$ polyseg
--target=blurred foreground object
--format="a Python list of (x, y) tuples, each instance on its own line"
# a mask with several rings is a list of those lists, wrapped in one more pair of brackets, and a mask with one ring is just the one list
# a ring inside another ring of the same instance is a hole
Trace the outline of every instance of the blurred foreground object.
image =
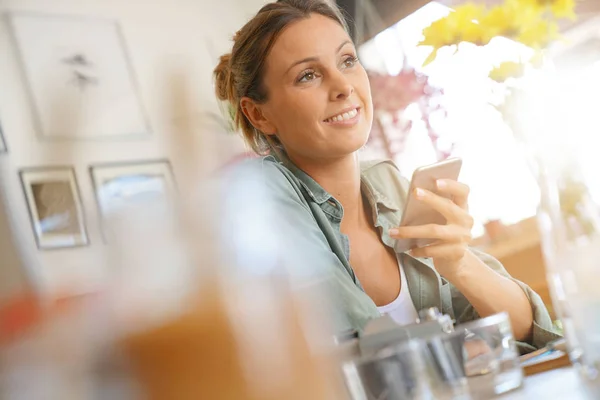
[[(132, 289), (139, 294), (132, 299), (140, 303), (128, 313), (118, 310), (123, 315), (121, 327), (136, 319), (119, 341), (146, 396), (150, 399), (232, 399), (337, 399), (334, 364), (328, 361), (326, 348), (322, 346), (329, 339), (333, 346), (333, 334), (319, 318), (319, 313), (292, 288), (293, 273), (289, 272), (280, 237), (286, 235), (271, 223), (270, 201), (259, 173), (243, 170), (243, 164), (231, 176), (203, 185), (192, 201), (183, 205), (183, 220), (168, 218), (166, 224), (158, 223), (159, 229), (131, 232), (127, 227), (140, 225), (130, 223), (131, 213), (127, 215), (125, 224), (119, 224), (119, 237), (143, 238), (134, 255), (120, 245), (119, 259), (127, 262), (121, 268), (138, 270), (126, 279), (133, 285), (120, 293), (124, 296), (116, 303), (131, 307)], [(161, 270), (161, 277), (151, 279), (146, 268), (154, 263), (154, 270)], [(148, 318), (140, 318), (140, 312), (145, 312)]]
[(311, 266), (294, 264), (281, 248), (285, 245), (285, 232), (274, 223), (270, 199), (261, 175), (240, 165), (235, 174), (204, 177), (190, 168), (178, 178), (189, 191), (162, 197), (148, 197), (111, 209), (104, 222), (106, 237), (106, 279), (99, 293), (72, 303), (60, 312), (45, 312), (25, 331), (20, 331), (0, 344), (0, 398), (8, 400), (43, 399), (57, 400), (120, 399), (184, 400), (189, 399), (241, 400), (248, 399), (340, 399), (341, 377), (332, 359), (333, 331), (329, 329), (326, 298), (321, 291), (319, 278), (298, 286), (293, 278), (310, 270)]
[[(278, 305), (282, 312), (286, 313), (278, 324), (285, 327), (286, 331), (266, 332), (273, 328), (266, 324), (261, 335), (272, 337), (272, 341), (251, 334), (244, 338), (232, 318), (244, 316), (230, 314), (223, 299), (227, 295), (208, 289), (196, 303), (189, 305), (190, 311), (166, 324), (128, 336), (122, 343), (131, 360), (134, 371), (149, 399), (323, 399), (327, 399), (327, 375), (319, 373), (319, 367), (313, 359), (291, 302), (279, 299)], [(262, 323), (258, 315), (253, 315), (257, 324)]]
[(593, 398), (598, 398), (600, 394), (600, 293), (596, 284), (600, 281), (600, 188), (598, 176), (598, 166), (597, 145), (590, 146), (590, 132), (598, 132), (597, 106), (600, 95), (600, 81), (592, 78), (597, 76), (597, 66), (580, 66), (576, 74), (571, 71), (560, 73), (548, 65), (543, 70), (528, 77), (526, 83), (511, 101), (512, 128), (524, 148), (541, 190), (541, 201), (538, 210), (538, 221), (547, 268), (547, 276), (553, 299), (554, 306), (562, 322), (571, 360), (578, 368), (589, 383)]
[(537, 216), (547, 268), (547, 276), (555, 309), (563, 325), (571, 360), (585, 377), (592, 398), (600, 398), (600, 292), (597, 287), (600, 277), (600, 189), (598, 174), (600, 168), (595, 137), (600, 128), (597, 117), (597, 106), (600, 100), (600, 85), (597, 59), (594, 65), (577, 65), (579, 60), (569, 60), (573, 66), (567, 71), (557, 71), (549, 59), (548, 45), (559, 38), (558, 21), (564, 18), (575, 19), (575, 0), (530, 1), (526, 0), (506, 0), (503, 4), (490, 9), (470, 3), (458, 7), (447, 16), (424, 30), (425, 38), (420, 45), (432, 46), (434, 50), (426, 63), (436, 59), (438, 49), (452, 46), (457, 50), (461, 41), (485, 47), (494, 37), (503, 36), (528, 46), (530, 51), (492, 67), (491, 73), (493, 102), (498, 108), (524, 152), (541, 191), (541, 199)]

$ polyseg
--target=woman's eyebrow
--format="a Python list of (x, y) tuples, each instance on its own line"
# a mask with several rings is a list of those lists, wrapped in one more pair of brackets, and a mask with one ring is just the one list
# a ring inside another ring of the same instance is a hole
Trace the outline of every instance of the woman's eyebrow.
[[(295, 66), (303, 63), (310, 62), (318, 61), (319, 57), (311, 56), (313, 57), (308, 57), (297, 61), (292, 64), (286, 71), (286, 74)], [(350, 40), (346, 40), (336, 49), (336, 53), (337, 53), (347, 44), (352, 43)]]
[(346, 40), (337, 48), (336, 53), (337, 53), (347, 44), (352, 44), (351, 40)]

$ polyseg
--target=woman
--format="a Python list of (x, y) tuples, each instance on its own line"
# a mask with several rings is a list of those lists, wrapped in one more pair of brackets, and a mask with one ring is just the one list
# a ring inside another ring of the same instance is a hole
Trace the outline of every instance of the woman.
[[(332, 279), (332, 293), (337, 297), (339, 318), (355, 329), (362, 329), (369, 319), (388, 313), (401, 324), (416, 320), (417, 309), (435, 306), (454, 317), (459, 323), (504, 311), (509, 314), (515, 335), (523, 351), (540, 347), (558, 336), (552, 332), (551, 321), (540, 297), (524, 284), (510, 277), (498, 261), (468, 247), (473, 220), (467, 209), (469, 187), (450, 179), (437, 182), (440, 193), (450, 195), (453, 201), (424, 190), (416, 190), (416, 197), (447, 217), (447, 224), (410, 227), (398, 227), (408, 184), (390, 161), (360, 164), (358, 153), (367, 141), (371, 127), (373, 112), (369, 83), (366, 72), (360, 64), (346, 25), (338, 10), (323, 0), (286, 0), (265, 5), (235, 36), (231, 54), (224, 55), (215, 71), (217, 97), (230, 102), (236, 109), (236, 122), (246, 140), (259, 155), (272, 154), (256, 161), (289, 227), (294, 241), (303, 251), (303, 256)], [(397, 255), (393, 249), (394, 240), (400, 238), (436, 238), (436, 244)]]

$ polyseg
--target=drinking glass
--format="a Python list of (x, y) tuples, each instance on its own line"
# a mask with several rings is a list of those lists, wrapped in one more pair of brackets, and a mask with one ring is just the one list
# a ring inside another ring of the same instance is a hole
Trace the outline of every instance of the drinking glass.
[(521, 387), (524, 378), (518, 352), (512, 330), (508, 313), (500, 313), (460, 325), (455, 328), (457, 335), (464, 335), (462, 349), (464, 372), (467, 378), (472, 398), (477, 399), (486, 399)]
[(427, 400), (432, 399), (428, 372), (422, 356), (427, 348), (422, 340), (410, 340), (402, 344), (384, 349), (372, 356), (359, 358), (343, 364), (342, 370), (348, 391), (352, 400), (391, 400), (396, 399)]

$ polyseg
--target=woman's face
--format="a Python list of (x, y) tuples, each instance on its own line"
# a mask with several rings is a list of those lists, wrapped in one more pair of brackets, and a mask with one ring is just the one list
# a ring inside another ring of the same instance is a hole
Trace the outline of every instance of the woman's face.
[(309, 18), (293, 23), (282, 32), (274, 44), (266, 60), (264, 82), (268, 95), (267, 102), (259, 106), (264, 117), (263, 133), (277, 135), (292, 160), (338, 158), (351, 154), (362, 147), (367, 141), (372, 121), (372, 105), (369, 82), (366, 72), (357, 59), (357, 53), (349, 36), (337, 22), (318, 14), (314, 14)]

